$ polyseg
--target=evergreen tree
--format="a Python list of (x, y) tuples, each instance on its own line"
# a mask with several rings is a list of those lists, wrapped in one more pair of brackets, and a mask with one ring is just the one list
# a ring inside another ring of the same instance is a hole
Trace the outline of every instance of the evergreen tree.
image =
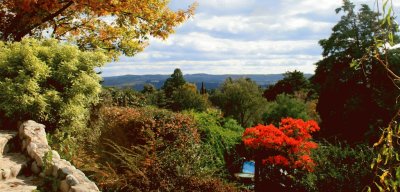
[(202, 82), (201, 91), (200, 89), (200, 94), (203, 95), (207, 94), (207, 91), (205, 87), (204, 82)]
[(180, 69), (178, 68), (176, 69), (175, 69), (173, 73), (165, 82), (161, 89), (165, 91), (164, 92), (167, 98), (171, 98), (173, 91), (179, 88), (185, 84), (186, 82)]

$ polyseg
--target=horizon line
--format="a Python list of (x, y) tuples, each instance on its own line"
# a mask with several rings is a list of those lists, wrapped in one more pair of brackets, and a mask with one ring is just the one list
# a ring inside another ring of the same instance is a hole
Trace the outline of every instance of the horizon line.
[[(235, 73), (229, 74), (218, 74), (202, 73), (189, 73), (187, 74), (183, 74), (183, 76), (188, 75), (197, 75), (201, 74), (208, 75), (239, 75), (282, 75), (285, 73), (277, 73), (261, 74), (256, 74), (258, 73), (252, 74), (239, 74)], [(170, 75), (173, 73), (163, 74), (159, 73), (161, 74), (126, 74), (122, 75), (106, 76), (102, 76), (104, 78), (108, 77), (112, 77), (129, 76), (137, 76), (154, 75)], [(306, 75), (307, 74), (313, 75), (315, 73), (307, 73), (301, 72)], [(101, 74), (99, 75), (101, 76)]]

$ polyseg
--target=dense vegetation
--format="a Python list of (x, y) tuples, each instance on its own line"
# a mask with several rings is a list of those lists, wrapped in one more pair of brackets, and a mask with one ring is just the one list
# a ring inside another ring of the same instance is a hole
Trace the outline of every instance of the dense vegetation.
[[(186, 81), (181, 70), (177, 68), (159, 89), (147, 83), (141, 92), (128, 89), (102, 87), (100, 75), (94, 70), (121, 53), (132, 55), (141, 50), (149, 36), (166, 38), (173, 28), (192, 14), (192, 10), (174, 12), (166, 8), (166, 1), (133, 1), (111, 1), (99, 7), (93, 0), (86, 3), (26, 1), (19, 7), (8, 0), (0, 5), (1, 22), (0, 33), (0, 61), (0, 128), (16, 127), (19, 121), (32, 119), (47, 125), (51, 145), (91, 177), (103, 191), (245, 191), (253, 187), (234, 177), (234, 173), (241, 172), (241, 166), (245, 159), (255, 160), (255, 191), (271, 189), (278, 191), (358, 191), (367, 190), (396, 191), (400, 186), (400, 178), (398, 142), (399, 127), (397, 121), (399, 117), (392, 118), (398, 109), (397, 98), (399, 92), (396, 86), (399, 79), (399, 49), (381, 51), (382, 38), (388, 34), (393, 44), (399, 39), (395, 33), (398, 26), (387, 16), (383, 22), (377, 19), (380, 15), (363, 4), (358, 12), (352, 3), (346, 0), (336, 12), (342, 15), (341, 20), (333, 27), (331, 36), (320, 41), (323, 51), (314, 76), (310, 80), (298, 71), (286, 72), (281, 80), (265, 89), (259, 86), (251, 78), (226, 79), (216, 90), (207, 90), (203, 85), (199, 92), (196, 85)], [(49, 17), (56, 24), (60, 22), (56, 14), (64, 14), (65, 24), (60, 28), (54, 29), (54, 37), (61, 39), (70, 39), (69, 42), (52, 39), (37, 40), (43, 30), (51, 27)], [(118, 30), (98, 17), (113, 14), (122, 29)], [(83, 15), (85, 30), (81, 31), (72, 22), (77, 15)], [(137, 2), (139, 6), (148, 8), (125, 17), (122, 12), (132, 11)], [(21, 28), (11, 28), (13, 20), (20, 21)], [(373, 150), (370, 143), (378, 141), (375, 145), (380, 150)], [(138, 17), (152, 18), (143, 23)], [(98, 21), (93, 27), (86, 22)], [(21, 38), (27, 34), (35, 38)], [(387, 127), (384, 132), (380, 133), (381, 127)], [(121, 9), (114, 8), (117, 2)], [(111, 35), (110, 41), (104, 40)]]

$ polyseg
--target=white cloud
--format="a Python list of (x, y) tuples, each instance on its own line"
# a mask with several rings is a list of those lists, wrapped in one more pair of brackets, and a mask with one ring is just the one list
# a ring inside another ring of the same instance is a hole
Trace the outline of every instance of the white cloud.
[[(217, 74), (252, 73), (257, 74), (280, 73), (295, 69), (311, 74), (315, 68), (314, 63), (321, 58), (321, 49), (317, 42), (321, 39), (329, 37), (332, 27), (340, 19), (340, 15), (336, 15), (334, 10), (342, 4), (342, 0), (239, 0), (198, 0), (199, 6), (195, 16), (177, 29), (177, 33), (172, 35), (166, 41), (150, 38), (150, 45), (144, 52), (137, 55), (133, 58), (121, 57), (120, 61), (112, 63), (103, 68), (103, 76), (130, 74), (169, 74), (177, 67), (181, 68), (184, 73), (206, 73)], [(174, 9), (185, 8), (195, 0), (172, 0), (171, 5)], [(356, 3), (366, 3), (371, 4), (371, 0), (357, 0)]]
[(168, 44), (164, 44), (162, 40), (153, 40), (153, 46), (155, 47), (151, 46), (152, 50), (157, 50), (159, 51), (163, 49), (167, 50), (170, 49), (179, 50), (181, 51), (188, 50), (206, 53), (212, 52), (217, 53), (252, 54), (255, 53), (266, 53), (271, 54), (282, 53), (287, 53), (295, 51), (301, 51), (307, 49), (313, 48), (317, 46), (317, 42), (313, 40), (300, 40), (296, 41), (290, 40), (258, 40), (250, 41), (230, 39), (213, 37), (208, 34), (195, 32), (183, 35), (175, 35), (170, 38)]
[(256, 1), (257, 0), (200, 0), (198, 1), (199, 5), (199, 6), (204, 7), (205, 9), (209, 8), (218, 9), (224, 8), (222, 9), (242, 9), (246, 7), (251, 7), (255, 5)]
[(238, 59), (234, 58), (230, 59), (201, 61), (187, 60), (155, 61), (126, 61), (116, 62), (108, 65), (102, 69), (104, 76), (111, 76), (129, 74), (169, 74), (176, 68), (181, 68), (185, 74), (201, 73), (220, 74), (275, 74), (287, 71), (298, 70), (308, 73), (313, 73), (314, 69), (314, 61), (320, 59), (320, 56), (298, 55), (273, 55), (269, 56), (265, 56), (261, 59), (257, 58), (258, 59)]

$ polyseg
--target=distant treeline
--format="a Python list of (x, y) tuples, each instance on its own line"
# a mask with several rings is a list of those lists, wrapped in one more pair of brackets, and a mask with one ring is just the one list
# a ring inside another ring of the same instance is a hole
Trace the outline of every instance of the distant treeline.
[[(284, 78), (282, 74), (273, 74), (259, 75), (253, 74), (231, 75), (221, 75), (199, 74), (188, 74), (184, 75), (184, 79), (188, 82), (196, 84), (197, 88), (200, 89), (203, 82), (206, 89), (210, 90), (218, 88), (224, 81), (226, 78), (231, 77), (232, 79), (245, 78), (249, 78), (256, 82), (260, 86), (263, 88), (269, 87), (267, 86), (273, 84)], [(125, 75), (123, 76), (104, 77), (102, 85), (108, 87), (132, 88), (135, 90), (139, 91), (143, 90), (144, 84), (150, 84), (154, 85), (158, 90), (164, 85), (165, 81), (170, 75)], [(311, 77), (311, 74), (304, 74), (307, 78)]]

